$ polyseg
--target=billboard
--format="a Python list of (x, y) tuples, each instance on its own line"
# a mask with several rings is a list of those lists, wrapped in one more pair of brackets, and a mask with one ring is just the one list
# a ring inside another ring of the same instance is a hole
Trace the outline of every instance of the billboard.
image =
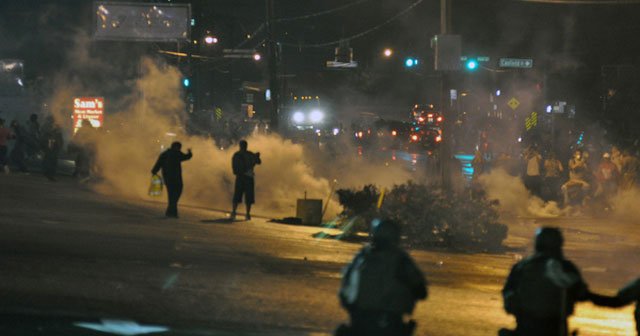
[(101, 1), (94, 2), (95, 24), (93, 37), (98, 40), (143, 41), (163, 42), (187, 40), (190, 38), (190, 26), (191, 16), (189, 4), (133, 3)]
[(76, 97), (73, 101), (73, 114), (74, 132), (80, 128), (83, 120), (88, 120), (94, 128), (102, 127), (104, 122), (104, 97)]

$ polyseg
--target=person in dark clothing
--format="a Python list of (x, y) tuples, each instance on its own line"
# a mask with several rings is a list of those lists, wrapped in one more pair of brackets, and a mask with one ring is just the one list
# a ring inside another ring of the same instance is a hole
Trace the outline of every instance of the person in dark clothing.
[(42, 164), (44, 176), (48, 178), (51, 181), (56, 181), (55, 176), (57, 172), (59, 154), (63, 147), (63, 138), (62, 133), (59, 127), (55, 122), (51, 116), (46, 123), (46, 130), (42, 136), (42, 146), (44, 153)]
[(171, 147), (160, 155), (151, 172), (154, 176), (162, 169), (162, 176), (168, 192), (168, 206), (166, 210), (166, 217), (178, 218), (178, 212), (177, 205), (183, 189), (183, 185), (181, 163), (192, 158), (192, 152), (189, 148), (187, 154), (182, 153), (181, 150), (182, 146), (180, 142), (173, 142)]
[[(558, 335), (563, 336), (568, 335), (567, 318), (573, 313), (575, 302), (588, 300), (588, 289), (577, 267), (571, 262), (565, 259), (562, 252), (563, 238), (559, 228), (543, 227), (537, 231), (535, 241), (535, 254), (519, 262), (512, 268), (502, 292), (506, 312), (515, 316), (517, 324), (515, 335), (522, 336)], [(504, 330), (501, 330), (501, 335), (510, 334)]]
[(247, 150), (249, 144), (244, 140), (239, 141), (240, 150), (233, 155), (232, 160), (232, 167), (234, 175), (236, 175), (235, 187), (233, 199), (233, 209), (231, 215), (231, 220), (235, 219), (237, 208), (242, 201), (244, 194), (244, 199), (246, 207), (246, 219), (251, 220), (251, 207), (255, 202), (255, 191), (254, 166), (261, 164), (260, 153), (254, 153)]
[(25, 155), (27, 136), (25, 129), (15, 120), (11, 122), (11, 127), (13, 131), (13, 136), (15, 140), (14, 147), (11, 152), (10, 157), (12, 164), (18, 167), (19, 171), (24, 173), (28, 172), (25, 162)]
[(396, 336), (411, 335), (415, 327), (415, 322), (404, 323), (403, 316), (413, 312), (416, 302), (427, 298), (427, 282), (424, 276), (412, 259), (399, 245), (400, 239), (400, 228), (397, 222), (388, 220), (375, 220), (372, 224), (372, 243), (362, 249), (344, 271), (339, 296), (341, 304), (348, 312), (350, 316), (350, 325), (340, 325), (336, 331), (336, 336)]
[(590, 299), (595, 305), (615, 308), (622, 307), (631, 304), (635, 301), (636, 303), (635, 313), (636, 333), (640, 336), (640, 277), (619, 290), (616, 296), (611, 297), (593, 293), (589, 293)]
[(10, 129), (4, 126), (4, 119), (0, 119), (0, 170), (2, 170), (8, 174), (9, 170), (7, 157), (8, 149), (8, 141), (13, 138), (13, 136)]
[(26, 125), (26, 154), (30, 157), (34, 156), (40, 152), (41, 147), (42, 143), (41, 138), (41, 128), (39, 123), (37, 114), (31, 114), (29, 120)]
[(74, 136), (72, 144), (73, 148), (76, 153), (75, 164), (75, 169), (73, 176), (81, 179), (82, 180), (86, 180), (91, 176), (91, 172), (94, 164), (95, 156), (95, 147), (94, 143), (96, 140), (95, 134), (96, 130), (87, 119), (81, 121), (81, 126)]

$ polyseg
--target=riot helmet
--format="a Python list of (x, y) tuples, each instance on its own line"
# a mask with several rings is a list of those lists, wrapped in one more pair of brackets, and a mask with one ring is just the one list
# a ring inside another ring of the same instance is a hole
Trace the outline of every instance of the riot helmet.
[(399, 224), (395, 221), (390, 219), (376, 219), (372, 221), (371, 235), (372, 237), (372, 242), (374, 247), (387, 247), (398, 246), (400, 239), (400, 228)]
[(548, 254), (554, 256), (562, 256), (563, 237), (561, 232), (558, 228), (552, 227), (542, 227), (536, 231), (535, 242), (535, 252), (540, 253)]

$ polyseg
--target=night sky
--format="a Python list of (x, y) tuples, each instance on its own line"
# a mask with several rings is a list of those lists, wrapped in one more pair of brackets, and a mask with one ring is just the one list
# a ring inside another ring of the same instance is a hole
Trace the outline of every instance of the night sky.
[[(490, 55), (494, 66), (498, 57), (531, 57), (535, 59), (536, 71), (563, 79), (562, 87), (592, 94), (599, 85), (601, 66), (613, 64), (637, 64), (640, 51), (640, 5), (573, 5), (532, 3), (510, 0), (477, 1), (473, 0), (453, 0), (453, 31), (463, 36), (463, 55)], [(57, 1), (48, 0), (32, 1), (2, 0), (0, 4), (0, 57), (25, 59), (27, 79), (50, 76), (64, 68), (68, 53), (78, 32), (90, 32), (92, 23), (92, 2), (75, 0)], [(333, 58), (333, 46), (315, 48), (308, 45), (334, 41), (365, 31), (379, 25), (417, 1), (415, 0), (352, 0), (363, 2), (343, 10), (303, 20), (280, 22), (277, 27), (278, 40), (283, 43), (283, 72), (298, 74), (323, 73), (323, 63)], [(429, 39), (439, 31), (439, 0), (424, 0), (407, 14), (383, 27), (350, 42), (356, 60), (366, 69), (373, 72), (389, 71), (389, 65), (382, 64), (380, 53), (384, 47), (393, 47), (398, 57), (394, 62), (401, 65), (401, 57), (412, 55), (425, 60), (424, 74), (432, 70), (433, 56)], [(197, 24), (193, 31), (195, 37), (210, 29), (222, 38), (220, 47), (234, 47), (245, 41), (242, 47), (264, 50), (261, 44), (265, 39), (264, 30), (245, 43), (246, 35), (255, 31), (263, 23), (265, 8), (263, 1), (249, 0), (223, 0), (217, 1), (195, 0), (190, 2)], [(311, 0), (302, 2), (298, 0), (276, 0), (276, 13), (279, 18), (287, 18), (319, 12), (346, 5), (344, 0)], [(393, 70), (399, 74), (385, 81), (391, 86), (394, 80), (407, 82), (410, 78), (401, 72), (403, 66), (399, 65)], [(156, 45), (130, 49), (154, 50)], [(118, 48), (128, 50), (127, 45), (115, 44)], [(311, 82), (317, 81), (315, 75), (309, 77)]]

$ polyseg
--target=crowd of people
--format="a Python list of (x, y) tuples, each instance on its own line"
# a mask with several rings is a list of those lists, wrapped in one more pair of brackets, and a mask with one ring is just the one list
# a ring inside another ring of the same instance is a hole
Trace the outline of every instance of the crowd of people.
[[(29, 173), (29, 163), (41, 162), (41, 170), (48, 179), (54, 181), (57, 171), (59, 157), (64, 145), (64, 141), (61, 128), (57, 124), (51, 116), (47, 116), (41, 126), (37, 114), (32, 114), (27, 122), (23, 125), (17, 120), (13, 120), (9, 127), (5, 126), (6, 121), (0, 118), (0, 167), (5, 174), (9, 174), (13, 168), (22, 173)], [(9, 151), (9, 146), (12, 141), (13, 148)]]
[(536, 145), (532, 145), (523, 151), (519, 159), (514, 159), (506, 153), (501, 154), (494, 160), (487, 160), (483, 153), (477, 152), (472, 162), (475, 178), (493, 169), (500, 168), (514, 175), (520, 174), (525, 186), (530, 193), (546, 201), (555, 201), (566, 206), (571, 205), (584, 204), (590, 201), (598, 201), (606, 208), (610, 208), (609, 199), (619, 191), (631, 189), (639, 184), (638, 175), (640, 171), (640, 159), (636, 156), (627, 151), (621, 151), (616, 146), (607, 151), (592, 151), (584, 149), (576, 149), (570, 159), (561, 161), (553, 151), (541, 152)]

